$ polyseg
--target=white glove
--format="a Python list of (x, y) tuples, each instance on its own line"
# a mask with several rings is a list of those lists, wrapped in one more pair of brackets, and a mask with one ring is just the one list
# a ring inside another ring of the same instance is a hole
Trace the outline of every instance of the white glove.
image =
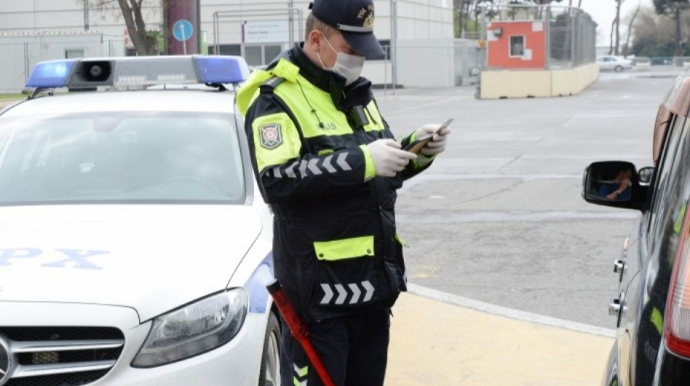
[[(420, 151), (424, 156), (433, 156), (442, 153), (445, 149), (447, 142), (448, 135), (450, 134), (450, 128), (446, 127), (434, 135), (433, 139), (426, 144)], [(439, 124), (427, 124), (417, 130), (416, 138), (418, 138), (429, 135), (437, 131), (441, 125)]]
[(391, 139), (379, 139), (367, 145), (374, 165), (377, 176), (388, 177), (394, 177), (396, 173), (402, 171), (409, 162), (409, 161), (417, 158), (417, 155), (400, 149), (402, 145)]

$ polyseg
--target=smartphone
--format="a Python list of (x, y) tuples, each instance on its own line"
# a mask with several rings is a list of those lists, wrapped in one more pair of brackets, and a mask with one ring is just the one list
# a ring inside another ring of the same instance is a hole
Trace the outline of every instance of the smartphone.
[(414, 153), (419, 153), (424, 146), (430, 141), (432, 140), (434, 135), (451, 124), (454, 118), (450, 118), (440, 126), (438, 130), (432, 134), (417, 138), (413, 141), (404, 147), (403, 150), (408, 151)]

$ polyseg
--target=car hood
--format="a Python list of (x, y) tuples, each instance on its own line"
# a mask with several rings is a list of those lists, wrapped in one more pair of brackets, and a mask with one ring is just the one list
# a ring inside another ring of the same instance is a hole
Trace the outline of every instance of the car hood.
[(210, 205), (205, 206), (191, 205), (160, 206), (128, 205), (81, 205), (73, 206), (0, 207), (0, 301), (87, 303), (133, 307), (144, 321), (195, 300), (224, 289), (242, 259), (261, 231), (262, 225), (258, 212), (250, 206)]

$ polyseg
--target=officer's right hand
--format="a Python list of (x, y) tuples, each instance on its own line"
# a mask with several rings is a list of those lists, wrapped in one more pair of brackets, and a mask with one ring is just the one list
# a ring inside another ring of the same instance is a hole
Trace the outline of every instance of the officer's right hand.
[(379, 139), (367, 145), (372, 158), (377, 176), (386, 177), (394, 177), (396, 173), (402, 171), (409, 162), (417, 158), (416, 154), (407, 151), (401, 150), (401, 145), (392, 139)]

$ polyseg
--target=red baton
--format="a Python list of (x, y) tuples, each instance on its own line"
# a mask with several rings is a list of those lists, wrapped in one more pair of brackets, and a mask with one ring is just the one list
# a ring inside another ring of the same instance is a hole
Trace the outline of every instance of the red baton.
[(308, 339), (309, 332), (307, 327), (299, 317), (286, 295), (285, 291), (277, 280), (274, 280), (266, 286), (268, 291), (272, 297), (282, 316), (289, 328), (292, 334), (300, 344), (307, 355), (311, 363), (325, 386), (335, 386), (322, 363), (318, 357), (313, 347)]

